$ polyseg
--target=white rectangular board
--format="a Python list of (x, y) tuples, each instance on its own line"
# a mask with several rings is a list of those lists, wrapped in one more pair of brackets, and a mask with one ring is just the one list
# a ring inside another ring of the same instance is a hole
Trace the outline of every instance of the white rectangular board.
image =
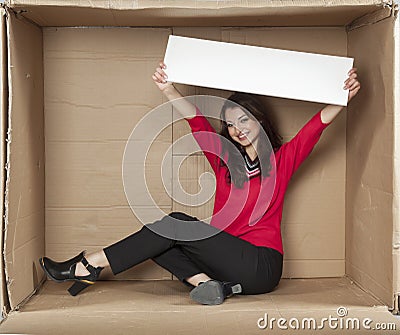
[(185, 84), (219, 89), (315, 102), (347, 106), (348, 90), (343, 90), (344, 82), (348, 77), (348, 72), (353, 66), (354, 59), (352, 58), (276, 49), (192, 38), (170, 35), (165, 54), (164, 61), (167, 67), (165, 71), (168, 77), (168, 81)]

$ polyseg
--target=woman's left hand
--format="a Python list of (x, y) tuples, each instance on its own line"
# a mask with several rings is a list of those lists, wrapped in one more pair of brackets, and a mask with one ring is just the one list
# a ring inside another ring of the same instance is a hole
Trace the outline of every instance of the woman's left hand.
[(361, 87), (361, 85), (359, 81), (357, 79), (357, 68), (352, 68), (349, 72), (348, 74), (349, 76), (347, 80), (343, 83), (345, 84), (344, 89), (349, 90), (348, 101), (348, 102), (357, 94)]

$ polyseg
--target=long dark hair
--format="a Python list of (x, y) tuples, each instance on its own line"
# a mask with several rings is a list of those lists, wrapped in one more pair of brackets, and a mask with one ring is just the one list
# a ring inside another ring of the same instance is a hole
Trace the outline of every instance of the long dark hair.
[(227, 164), (221, 160), (222, 165), (228, 165), (231, 171), (227, 170), (227, 179), (240, 189), (248, 179), (245, 167), (243, 163), (243, 157), (245, 150), (242, 146), (230, 137), (227, 125), (225, 113), (227, 109), (231, 108), (240, 107), (244, 113), (254, 120), (257, 120), (264, 131), (260, 130), (259, 138), (256, 150), (260, 162), (261, 178), (268, 176), (272, 166), (270, 160), (271, 150), (277, 151), (282, 146), (282, 138), (276, 130), (268, 117), (265, 108), (259, 99), (253, 95), (245, 93), (234, 93), (226, 100), (222, 108), (220, 117), (221, 121), (221, 128), (220, 135), (224, 137), (235, 146), (238, 150), (228, 150), (228, 144), (222, 141), (222, 158), (226, 152), (229, 152)]

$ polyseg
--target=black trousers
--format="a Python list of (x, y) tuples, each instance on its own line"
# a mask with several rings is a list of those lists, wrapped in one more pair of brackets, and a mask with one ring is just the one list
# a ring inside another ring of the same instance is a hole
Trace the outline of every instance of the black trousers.
[[(277, 286), (281, 277), (283, 257), (281, 253), (271, 248), (259, 247), (207, 224), (194, 217), (178, 212), (174, 212), (158, 221), (146, 225), (139, 231), (110, 246), (104, 248), (104, 252), (109, 262), (113, 273), (117, 274), (134, 266), (146, 260), (151, 259), (182, 281), (199, 273), (204, 273), (214, 279), (242, 284), (243, 294), (258, 294), (270, 292)], [(196, 240), (185, 240), (180, 232), (188, 229), (208, 237)], [(169, 234), (157, 233), (164, 231)]]

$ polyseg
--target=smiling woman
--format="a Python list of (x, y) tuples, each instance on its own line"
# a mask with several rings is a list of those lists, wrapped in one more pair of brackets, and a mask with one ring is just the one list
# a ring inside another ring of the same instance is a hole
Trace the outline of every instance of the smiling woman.
[(238, 150), (234, 152), (230, 152), (228, 158), (228, 165), (230, 166), (232, 175), (230, 173), (228, 177), (236, 186), (242, 187), (247, 178), (245, 168), (243, 165), (243, 156), (248, 158), (252, 161), (260, 160), (264, 163), (262, 167), (264, 171), (262, 175), (268, 175), (271, 168), (270, 159), (271, 151), (275, 152), (282, 144), (282, 139), (269, 119), (268, 114), (265, 108), (256, 96), (243, 93), (235, 93), (228, 98), (221, 109), (221, 114), (220, 118), (222, 121), (220, 134), (230, 142), (222, 142), (223, 153), (228, 151), (227, 143), (233, 143)]
[[(256, 97), (249, 94), (237, 93), (228, 98), (221, 109), (222, 130), (219, 136), (198, 108), (180, 95), (171, 82), (166, 81), (165, 64), (161, 63), (152, 77), (155, 84), (187, 121), (197, 142), (207, 158), (216, 177), (216, 188), (213, 215), (209, 225), (184, 213), (174, 212), (160, 220), (143, 226), (141, 230), (87, 257), (83, 253), (61, 264), (44, 257), (39, 261), (47, 275), (55, 281), (75, 281), (69, 292), (74, 295), (96, 281), (104, 267), (110, 267), (113, 273), (117, 274), (150, 258), (174, 275), (180, 280), (192, 287), (190, 297), (198, 303), (214, 305), (222, 303), (224, 299), (238, 293), (249, 294), (258, 294), (270, 292), (278, 285), (282, 274), (283, 252), (281, 233), (281, 222), (284, 198), (290, 179), (318, 142), (323, 131), (343, 108), (339, 106), (327, 106), (308, 121), (292, 140), (284, 144), (268, 118), (268, 114)], [(345, 89), (349, 89), (349, 100), (356, 95), (360, 87), (354, 68), (345, 83)], [(180, 233), (188, 230), (193, 234), (191, 239), (179, 239)], [(167, 237), (157, 231), (169, 232)], [(206, 238), (194, 238), (206, 235), (210, 236)]]

